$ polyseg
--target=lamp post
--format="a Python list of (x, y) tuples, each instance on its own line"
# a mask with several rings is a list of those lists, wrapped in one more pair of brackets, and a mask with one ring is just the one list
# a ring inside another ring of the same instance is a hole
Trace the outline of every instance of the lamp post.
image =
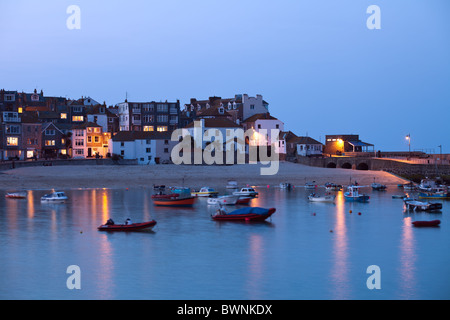
[(442, 145), (437, 146), (440, 148), (440, 154), (439, 163), (442, 164)]
[(408, 141), (409, 151), (409, 155), (408, 160), (410, 160), (411, 156), (411, 151), (410, 146), (411, 138), (409, 133), (407, 136), (406, 134), (406, 138)]

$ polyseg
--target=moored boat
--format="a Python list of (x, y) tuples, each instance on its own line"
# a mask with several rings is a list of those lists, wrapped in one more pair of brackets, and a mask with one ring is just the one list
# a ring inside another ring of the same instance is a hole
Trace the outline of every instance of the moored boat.
[(334, 183), (325, 183), (325, 189), (328, 191), (338, 191), (342, 190), (342, 185), (338, 185)]
[(415, 199), (409, 198), (404, 198), (404, 203), (406, 207), (406, 209), (410, 210), (419, 211), (434, 211), (442, 209), (442, 204), (440, 203), (434, 203), (426, 201), (420, 201)]
[(57, 191), (49, 194), (47, 194), (42, 197), (41, 198), (41, 202), (48, 203), (60, 203), (65, 202), (68, 198), (65, 194), (65, 193), (61, 191)]
[(244, 196), (254, 197), (258, 195), (258, 191), (257, 193), (253, 188), (249, 187), (246, 187), (242, 188), (240, 189), (242, 190), (233, 192), (233, 195)]
[(223, 195), (225, 196), (221, 196), (214, 198), (208, 198), (207, 201), (208, 204), (213, 205), (219, 204), (224, 205), (234, 205), (236, 204), (239, 197), (234, 195)]
[(281, 189), (284, 189), (291, 190), (292, 186), (291, 183), (286, 182), (284, 183), (280, 183), (280, 185), (279, 185)]
[(432, 220), (430, 221), (416, 221), (412, 222), (413, 226), (418, 227), (435, 227), (440, 225), (441, 221), (439, 220)]
[(105, 224), (98, 227), (98, 230), (103, 231), (131, 231), (149, 228), (153, 228), (156, 224), (156, 220), (146, 222), (129, 224)]
[(228, 180), (226, 187), (228, 189), (237, 189), (238, 187), (237, 181), (235, 180)]
[(254, 197), (239, 196), (236, 202), (236, 204), (243, 204), (241, 205), (249, 204), (250, 200)]
[(227, 214), (222, 208), (218, 210), (217, 214), (211, 216), (213, 220), (220, 221), (263, 221), (270, 217), (277, 210), (274, 208), (269, 208), (269, 209), (258, 207), (248, 207), (244, 208), (238, 209)]
[(194, 205), (196, 201), (196, 197), (190, 196), (192, 197), (181, 197), (161, 198), (152, 198), (153, 202), (154, 205), (159, 206), (192, 206)]
[(359, 192), (359, 188), (361, 188), (361, 186), (357, 186), (351, 185), (347, 187), (347, 190), (344, 194), (344, 196), (345, 200), (350, 201), (365, 202), (369, 201), (370, 198), (371, 197), (365, 194), (360, 194)]
[(438, 199), (446, 199), (450, 198), (450, 192), (446, 189), (438, 187), (439, 188), (432, 189), (428, 191), (423, 191), (419, 193), (419, 198)]
[(315, 189), (317, 186), (316, 182), (314, 181), (310, 182), (306, 182), (305, 184), (305, 188), (308, 189)]
[(331, 195), (327, 194), (323, 196), (319, 196), (314, 193), (313, 193), (308, 196), (309, 201), (316, 202), (334, 202), (336, 197), (336, 195)]
[(27, 193), (25, 192), (13, 192), (11, 193), (7, 193), (5, 196), (5, 198), (12, 199), (25, 199), (27, 197)]
[(371, 187), (372, 187), (373, 190), (382, 191), (386, 190), (387, 187), (385, 187), (387, 186), (379, 183), (372, 183)]
[(403, 189), (406, 191), (412, 191), (417, 189), (416, 185), (412, 182), (408, 183), (403, 185)]
[(193, 196), (200, 197), (207, 197), (214, 196), (218, 194), (219, 193), (212, 188), (208, 187), (202, 187), (200, 190), (191, 192), (192, 197)]

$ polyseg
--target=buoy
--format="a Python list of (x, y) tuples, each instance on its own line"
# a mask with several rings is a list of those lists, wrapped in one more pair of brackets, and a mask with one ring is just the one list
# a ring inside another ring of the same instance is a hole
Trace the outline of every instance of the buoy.
[(82, 232), (84, 231), (80, 231), (80, 234), (84, 233)]
[(267, 185), (267, 189), (268, 188), (271, 186)]
[(349, 210), (349, 213), (352, 213), (352, 210)]
[(358, 215), (361, 215), (361, 212), (358, 212)]
[(330, 230), (330, 233), (334, 232), (332, 231), (334, 230)]
[(316, 216), (316, 213), (313, 213), (313, 216)]

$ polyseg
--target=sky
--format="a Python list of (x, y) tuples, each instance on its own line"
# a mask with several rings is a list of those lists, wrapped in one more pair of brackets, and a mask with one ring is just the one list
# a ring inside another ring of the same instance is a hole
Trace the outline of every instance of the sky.
[[(181, 105), (189, 102), (190, 98), (203, 99), (213, 96), (232, 98), (236, 94), (261, 95), (269, 104), (269, 113), (284, 122), (285, 128), (300, 136), (307, 135), (324, 143), (326, 134), (359, 134), (361, 140), (375, 145), (375, 150), (390, 151), (408, 151), (407, 134), (411, 135), (411, 149), (439, 153), (441, 144), (443, 153), (450, 153), (450, 0), (281, 0), (277, 1), (255, 0), (89, 0), (0, 0), (0, 88), (29, 92), (43, 90), (45, 96), (59, 96), (76, 99), (86, 95), (111, 106), (124, 101), (127, 94), (129, 101), (180, 101)], [(372, 14), (366, 11), (371, 4), (380, 7), (380, 29), (369, 29), (366, 23)], [(67, 22), (73, 13), (66, 10), (71, 4), (80, 7), (80, 29), (68, 29)]]

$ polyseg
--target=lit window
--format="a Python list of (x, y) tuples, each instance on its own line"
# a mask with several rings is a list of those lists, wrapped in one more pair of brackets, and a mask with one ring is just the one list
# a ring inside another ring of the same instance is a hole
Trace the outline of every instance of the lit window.
[(152, 126), (144, 126), (143, 129), (143, 131), (154, 131), (154, 127)]
[(18, 146), (18, 137), (7, 137), (7, 145), (10, 146)]
[(158, 126), (157, 129), (158, 132), (161, 132), (168, 131), (168, 127), (166, 126)]
[(61, 119), (67, 119), (67, 113), (61, 113), (60, 116)]
[(55, 146), (55, 140), (45, 140), (45, 146)]
[(23, 108), (21, 107), (18, 108), (18, 113), (22, 113), (23, 112)]
[(72, 121), (75, 122), (80, 122), (84, 121), (84, 117), (82, 116), (72, 116)]
[(61, 154), (66, 155), (67, 154), (66, 149), (62, 149), (61, 152)]

